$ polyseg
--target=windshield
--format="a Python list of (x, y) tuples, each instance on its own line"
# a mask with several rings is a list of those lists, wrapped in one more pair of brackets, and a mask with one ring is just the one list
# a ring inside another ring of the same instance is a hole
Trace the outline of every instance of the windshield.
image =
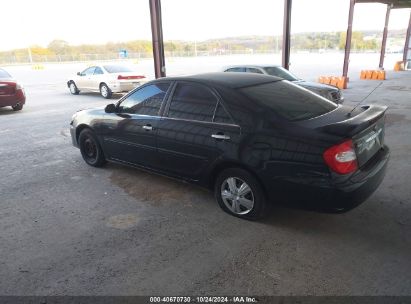
[(252, 100), (273, 110), (282, 117), (290, 121), (310, 119), (325, 114), (337, 108), (335, 104), (324, 98), (288, 81), (277, 81), (243, 88), (239, 90)]
[(130, 68), (126, 66), (116, 65), (106, 65), (102, 67), (109, 73), (118, 73), (129, 72), (133, 72), (133, 69)]
[(11, 75), (6, 72), (5, 70), (1, 69), (0, 70), (0, 78), (11, 78)]
[(264, 68), (267, 73), (272, 76), (276, 76), (284, 79), (290, 81), (296, 81), (301, 80), (283, 67), (266, 67)]

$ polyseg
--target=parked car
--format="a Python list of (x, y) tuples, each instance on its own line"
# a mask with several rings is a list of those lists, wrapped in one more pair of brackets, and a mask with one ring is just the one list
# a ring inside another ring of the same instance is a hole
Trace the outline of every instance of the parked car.
[(82, 91), (90, 91), (99, 92), (103, 97), (107, 99), (111, 98), (112, 94), (115, 93), (127, 92), (139, 86), (147, 81), (145, 75), (138, 75), (138, 73), (129, 67), (121, 65), (107, 64), (108, 65), (93, 66), (88, 68), (74, 76), (67, 81), (67, 85), (70, 91), (74, 95), (78, 95)]
[(18, 111), (23, 109), (23, 105), (25, 104), (26, 98), (24, 90), (21, 84), (20, 84), (14, 79), (12, 77), (8, 72), (0, 68), (0, 107), (4, 107), (11, 106), (14, 111)]
[(242, 72), (262, 74), (274, 76), (279, 77), (292, 82), (299, 85), (320, 95), (338, 104), (343, 103), (344, 99), (341, 90), (334, 86), (312, 82), (306, 81), (299, 78), (286, 69), (280, 66), (272, 65), (240, 65), (236, 66), (232, 66), (224, 68), (224, 72)]
[(142, 168), (198, 184), (214, 190), (216, 199), (223, 210), (239, 218), (256, 219), (265, 214), (269, 202), (307, 201), (311, 205), (325, 205), (333, 211), (346, 211), (365, 200), (378, 186), (384, 177), (390, 151), (384, 143), (384, 120), (386, 107), (375, 105), (354, 108), (335, 104), (291, 82), (276, 77), (247, 73), (212, 73), (186, 77), (161, 78), (150, 82), (134, 90), (122, 98), (115, 104), (109, 104), (105, 108), (80, 111), (73, 115), (70, 127), (73, 146), (80, 147), (81, 155), (87, 164), (98, 167), (109, 161)]

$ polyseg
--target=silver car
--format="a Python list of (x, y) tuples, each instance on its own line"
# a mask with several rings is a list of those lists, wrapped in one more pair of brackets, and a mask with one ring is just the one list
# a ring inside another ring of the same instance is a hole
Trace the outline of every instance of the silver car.
[(147, 82), (145, 75), (140, 75), (130, 67), (116, 64), (105, 64), (107, 65), (92, 66), (77, 74), (68, 79), (67, 84), (70, 91), (73, 95), (77, 95), (81, 91), (86, 91), (99, 92), (105, 98), (109, 99), (115, 93), (127, 92)]
[(272, 65), (238, 65), (234, 66), (231, 66), (224, 68), (223, 72), (243, 72), (263, 74), (279, 77), (285, 79), (301, 86), (330, 100), (335, 103), (339, 104), (343, 103), (344, 99), (342, 95), (341, 90), (334, 86), (313, 82), (305, 81), (297, 77), (293, 74), (287, 70), (280, 66)]

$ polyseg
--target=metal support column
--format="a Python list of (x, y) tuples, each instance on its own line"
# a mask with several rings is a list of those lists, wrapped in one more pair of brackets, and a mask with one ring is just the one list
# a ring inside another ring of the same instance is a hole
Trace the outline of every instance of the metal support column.
[(157, 78), (166, 76), (165, 69), (165, 63), (164, 48), (162, 30), (161, 7), (161, 0), (149, 0), (150, 9), (151, 25), (152, 35), (153, 55), (154, 61), (155, 77)]
[(283, 32), (282, 53), (282, 65), (285, 69), (289, 70), (290, 60), (290, 45), (291, 23), (291, 16), (292, 0), (284, 0), (284, 11), (283, 28)]
[(348, 22), (347, 32), (346, 36), (345, 51), (344, 61), (343, 70), (343, 76), (347, 78), (348, 73), (348, 69), (350, 52), (351, 46), (352, 30), (353, 16), (354, 12), (355, 0), (350, 0), (350, 4)]
[(386, 47), (387, 36), (388, 28), (390, 13), (392, 5), (391, 4), (387, 4), (387, 8), (386, 12), (385, 23), (383, 33), (381, 48), (379, 66), (379, 68), (383, 70), (384, 68), (384, 59), (385, 55)]
[[(406, 35), (406, 38), (404, 48), (403, 56), (404, 68), (406, 68), (411, 69), (411, 13), (410, 11), (410, 15), (408, 27)], [(408, 61), (408, 66), (407, 64)]]

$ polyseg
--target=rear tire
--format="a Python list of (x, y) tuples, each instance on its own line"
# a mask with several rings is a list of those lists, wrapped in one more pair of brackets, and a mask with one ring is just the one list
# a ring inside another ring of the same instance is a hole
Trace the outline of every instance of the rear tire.
[(69, 85), (69, 89), (71, 94), (76, 95), (77, 95), (80, 93), (80, 89), (79, 91), (75, 83), (73, 82), (75, 81), (71, 81)]
[(100, 92), (101, 96), (105, 98), (106, 99), (110, 99), (112, 96), (112, 92), (110, 88), (104, 83), (103, 82), (100, 86)]
[(221, 172), (217, 178), (215, 184), (214, 191), (216, 199), (222, 209), (226, 212), (237, 217), (249, 220), (255, 220), (260, 219), (267, 215), (268, 206), (265, 194), (258, 180), (251, 174), (245, 170), (238, 168), (229, 168)]
[(17, 104), (14, 106), (12, 106), (13, 111), (19, 111), (23, 109), (23, 105), (21, 104)]
[(80, 134), (78, 141), (81, 153), (84, 160), (88, 165), (96, 167), (100, 167), (104, 165), (106, 161), (103, 151), (94, 132), (89, 129), (83, 129)]

